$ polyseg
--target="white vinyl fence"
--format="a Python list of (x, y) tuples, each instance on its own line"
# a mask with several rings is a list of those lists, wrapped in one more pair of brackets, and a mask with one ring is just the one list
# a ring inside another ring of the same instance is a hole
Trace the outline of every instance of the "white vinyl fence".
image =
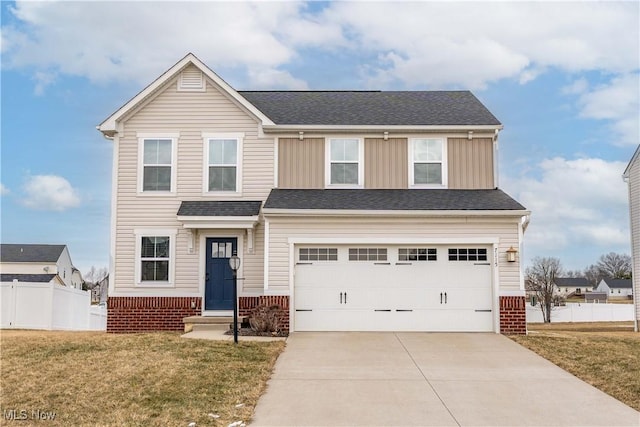
[(106, 330), (106, 307), (91, 307), (90, 291), (84, 291), (51, 283), (3, 282), (0, 285), (0, 327), (7, 329), (79, 330)]
[[(582, 303), (567, 303), (566, 306), (553, 307), (551, 314), (551, 323), (564, 322), (588, 322), (611, 321), (634, 321), (634, 304)], [(526, 314), (527, 322), (532, 323), (543, 323), (543, 318), (539, 305), (532, 306), (528, 303), (526, 309)]]

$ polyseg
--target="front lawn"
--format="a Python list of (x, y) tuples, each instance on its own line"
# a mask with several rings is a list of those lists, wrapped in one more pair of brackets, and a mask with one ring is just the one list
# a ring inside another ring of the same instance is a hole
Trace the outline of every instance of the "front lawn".
[(511, 336), (512, 339), (542, 356), (562, 368), (640, 412), (640, 333), (633, 332), (632, 322), (604, 322), (600, 323), (572, 323), (528, 324), (529, 336)]
[(284, 348), (284, 342), (241, 342), (236, 346), (229, 342), (183, 339), (176, 333), (156, 333), (119, 335), (87, 332), (11, 331), (3, 330), (0, 339), (1, 363), (1, 401), (3, 422), (7, 422), (7, 410), (28, 419), (15, 425), (42, 425), (43, 421), (33, 420), (39, 414), (55, 413), (55, 419), (46, 425), (75, 426), (186, 426), (193, 421), (199, 426), (225, 426), (236, 421), (248, 422), (279, 354)]

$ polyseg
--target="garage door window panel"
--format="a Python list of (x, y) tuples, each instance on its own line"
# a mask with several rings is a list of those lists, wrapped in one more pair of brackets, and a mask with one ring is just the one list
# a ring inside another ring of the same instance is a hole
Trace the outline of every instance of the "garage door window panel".
[(338, 261), (338, 252), (337, 248), (299, 248), (299, 261)]
[(349, 248), (349, 261), (387, 261), (387, 248)]
[(487, 261), (487, 249), (483, 248), (449, 248), (448, 253), (449, 261)]
[(437, 248), (400, 248), (398, 254), (398, 261), (437, 261)]

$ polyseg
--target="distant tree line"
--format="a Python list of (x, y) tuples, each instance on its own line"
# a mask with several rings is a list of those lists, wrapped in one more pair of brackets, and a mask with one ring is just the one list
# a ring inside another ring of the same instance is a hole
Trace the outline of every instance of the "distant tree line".
[(537, 257), (533, 259), (532, 263), (525, 271), (525, 288), (534, 295), (541, 308), (544, 322), (549, 323), (551, 319), (551, 310), (560, 297), (557, 292), (556, 277), (584, 277), (595, 287), (603, 278), (630, 279), (632, 274), (631, 259), (630, 255), (611, 252), (600, 257), (598, 261), (582, 270), (564, 270), (559, 259), (552, 257)]

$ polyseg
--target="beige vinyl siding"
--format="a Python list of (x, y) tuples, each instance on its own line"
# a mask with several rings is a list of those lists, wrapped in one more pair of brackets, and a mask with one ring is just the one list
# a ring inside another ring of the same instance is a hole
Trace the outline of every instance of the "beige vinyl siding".
[(466, 138), (448, 138), (448, 188), (453, 189), (488, 189), (494, 187), (493, 138), (474, 138), (470, 140)]
[(278, 187), (287, 189), (319, 189), (324, 188), (325, 158), (324, 138), (304, 138), (302, 141), (297, 138), (280, 138), (278, 149)]
[[(163, 91), (125, 118), (118, 142), (116, 212), (114, 292), (132, 291), (135, 287), (135, 228), (173, 229), (178, 231), (176, 241), (175, 278), (175, 292), (198, 293), (202, 278), (198, 278), (201, 256), (197, 240), (192, 254), (186, 253), (190, 234), (176, 218), (177, 211), (182, 200), (265, 200), (272, 187), (274, 146), (273, 138), (260, 138), (258, 122), (217, 88), (211, 81), (207, 80), (206, 91), (177, 91), (177, 77), (167, 83)], [(203, 194), (205, 177), (203, 133), (244, 134), (242, 160), (242, 196), (212, 196)], [(177, 144), (177, 158), (173, 165), (177, 168), (175, 194), (159, 196), (150, 193), (138, 194), (138, 132), (149, 134), (179, 133)], [(262, 288), (263, 260), (262, 225), (257, 225), (253, 255), (244, 254), (243, 260), (244, 288), (248, 290)], [(215, 230), (221, 237), (225, 230)], [(153, 295), (153, 288), (146, 292)]]
[(270, 260), (269, 291), (286, 293), (290, 290), (289, 277), (289, 238), (312, 238), (367, 239), (375, 238), (388, 239), (390, 245), (405, 239), (455, 239), (476, 238), (499, 239), (498, 252), (500, 291), (520, 291), (520, 277), (519, 262), (507, 263), (505, 252), (510, 247), (519, 247), (518, 236), (518, 225), (520, 218), (476, 218), (472, 217), (460, 218), (407, 218), (397, 217), (380, 219), (363, 217), (335, 218), (270, 218)]
[(390, 138), (386, 141), (382, 138), (366, 138), (364, 142), (365, 158), (364, 168), (365, 178), (365, 188), (376, 189), (404, 189), (408, 188), (408, 145), (406, 138)]
[(633, 289), (636, 313), (636, 319), (640, 321), (640, 158), (636, 158), (629, 171), (629, 176), (628, 180), (629, 190), (630, 217), (631, 231), (632, 260), (633, 264)]

